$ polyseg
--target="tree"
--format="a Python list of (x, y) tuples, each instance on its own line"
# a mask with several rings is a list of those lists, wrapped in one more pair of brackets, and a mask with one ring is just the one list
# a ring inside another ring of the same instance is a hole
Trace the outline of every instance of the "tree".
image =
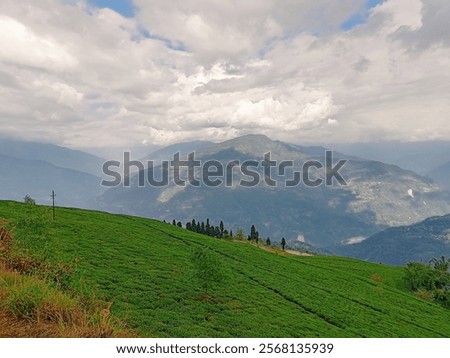
[(252, 241), (255, 240), (256, 240), (257, 235), (257, 231), (256, 230), (255, 225), (252, 225), (251, 227), (250, 234), (248, 239)]
[(266, 241), (266, 245), (269, 246), (271, 246), (271, 241), (269, 237), (267, 237)]
[(286, 242), (285, 238), (283, 237), (281, 241), (282, 250), (284, 251), (285, 250)]
[(220, 233), (220, 237), (223, 237), (224, 235), (224, 230), (225, 232), (224, 228), (224, 224), (222, 220), (221, 220), (219, 225)]
[(242, 228), (238, 228), (236, 234), (236, 239), (239, 240), (243, 241), (245, 238), (244, 230)]
[(248, 238), (249, 241), (255, 241), (257, 244), (259, 240), (259, 233), (256, 229), (255, 225), (252, 225), (250, 230), (250, 234)]
[(409, 262), (406, 267), (405, 270), (404, 280), (408, 287), (414, 291), (421, 289), (426, 290), (432, 290), (436, 289), (434, 275), (432, 268), (428, 265), (421, 262)]
[[(448, 261), (445, 260), (445, 256), (438, 259), (431, 259), (429, 266), (421, 262), (409, 262), (405, 269), (404, 279), (406, 283), (412, 291), (422, 290), (433, 291), (446, 289), (450, 283), (450, 275), (448, 271)], [(434, 267), (430, 265), (434, 262)]]
[(175, 226), (177, 225), (176, 221), (177, 220), (173, 219), (172, 225)]
[(434, 258), (429, 261), (430, 265), (432, 264), (435, 270), (443, 272), (448, 272), (450, 264), (450, 259), (446, 260), (447, 259), (443, 256), (439, 259)]
[(232, 239), (233, 237), (233, 232), (234, 231), (230, 230), (230, 234), (229, 234)]
[(211, 236), (212, 232), (209, 218), (207, 218), (205, 229), (205, 231), (206, 235)]
[(35, 200), (28, 195), (27, 194), (24, 198), (24, 203), (30, 205), (34, 205), (36, 204)]
[(219, 256), (215, 252), (208, 248), (203, 247), (195, 250), (192, 256), (192, 261), (194, 268), (194, 276), (198, 281), (201, 287), (204, 291), (204, 298), (207, 298), (210, 290), (213, 286), (221, 283), (225, 278), (223, 264)]
[(179, 222), (177, 224), (178, 227), (182, 228), (182, 224), (183, 223)]

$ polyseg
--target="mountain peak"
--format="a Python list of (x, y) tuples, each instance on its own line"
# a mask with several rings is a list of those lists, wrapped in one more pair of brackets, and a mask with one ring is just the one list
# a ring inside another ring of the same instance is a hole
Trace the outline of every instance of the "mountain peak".
[(252, 157), (255, 158), (262, 158), (269, 151), (273, 156), (278, 157), (286, 156), (288, 152), (292, 154), (292, 149), (283, 143), (278, 141), (275, 141), (264, 135), (260, 134), (250, 134), (242, 136), (229, 140), (225, 141), (203, 151), (202, 154), (209, 154), (216, 153), (227, 150), (233, 150)]

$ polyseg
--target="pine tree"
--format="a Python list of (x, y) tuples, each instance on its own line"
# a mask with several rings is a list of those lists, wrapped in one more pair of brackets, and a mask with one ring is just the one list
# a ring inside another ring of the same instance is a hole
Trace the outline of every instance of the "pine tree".
[(205, 224), (203, 221), (201, 224), (201, 233), (204, 234), (206, 233), (205, 228)]
[(266, 241), (266, 245), (269, 246), (271, 246), (271, 241), (269, 237), (267, 237)]
[(282, 250), (285, 250), (286, 242), (285, 238), (283, 237), (281, 241)]
[(223, 237), (224, 235), (224, 224), (222, 220), (221, 220), (219, 225), (220, 233), (220, 237)]
[(252, 225), (251, 227), (250, 234), (249, 236), (251, 241), (255, 241), (257, 242), (259, 238), (259, 234), (256, 230), (255, 225)]
[(205, 229), (205, 231), (206, 235), (211, 236), (211, 227), (209, 218), (207, 218)]
[(174, 226), (178, 225), (176, 223), (176, 221), (177, 220), (173, 219), (172, 225)]

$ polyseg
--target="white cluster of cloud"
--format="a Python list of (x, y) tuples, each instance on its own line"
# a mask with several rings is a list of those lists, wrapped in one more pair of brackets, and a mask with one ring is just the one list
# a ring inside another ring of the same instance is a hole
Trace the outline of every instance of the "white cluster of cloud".
[[(447, 122), (450, 111), (450, 3), (445, 0), (386, 0), (368, 11), (365, 0), (297, 0), (226, 1), (210, 0), (167, 1), (163, 0), (135, 0), (136, 16), (128, 19), (109, 9), (98, 9), (84, 1), (40, 0), (1, 0), (0, 10), (0, 134), (84, 148), (95, 147), (133, 146), (137, 143), (164, 145), (179, 141), (199, 139), (222, 140), (249, 133), (262, 133), (274, 138), (297, 143), (315, 143), (390, 140), (450, 140), (450, 127)], [(346, 31), (340, 26), (353, 16), (358, 15), (366, 20)]]

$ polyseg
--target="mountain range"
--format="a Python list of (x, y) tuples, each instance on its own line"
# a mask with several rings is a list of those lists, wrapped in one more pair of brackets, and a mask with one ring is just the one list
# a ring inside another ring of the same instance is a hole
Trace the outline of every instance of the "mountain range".
[(427, 263), (430, 259), (445, 256), (450, 257), (450, 215), (432, 217), (418, 223), (412, 225), (390, 228), (378, 233), (359, 243), (351, 244), (341, 247), (340, 253), (352, 257), (374, 262), (381, 262), (393, 265), (404, 265), (410, 261), (421, 261)]
[(62, 206), (95, 209), (97, 205), (96, 198), (105, 190), (101, 186), (101, 178), (103, 159), (84, 152), (48, 144), (30, 142), (1, 138), (0, 143), (0, 199), (22, 201), (25, 196), (29, 195), (39, 203), (44, 204), (51, 204), (50, 193), (56, 191), (56, 204)]
[[(270, 236), (272, 240), (278, 241), (284, 236), (292, 247), (306, 243), (322, 247), (331, 248), (342, 243), (359, 241), (388, 227), (414, 223), (433, 215), (442, 215), (450, 212), (450, 194), (430, 179), (394, 165), (363, 159), (334, 152), (334, 160), (347, 159), (341, 173), (349, 185), (320, 186), (313, 188), (302, 185), (286, 188), (284, 176), (273, 176), (277, 183), (274, 188), (261, 183), (251, 188), (235, 185), (228, 187), (222, 185), (214, 188), (203, 186), (177, 186), (172, 182), (166, 187), (138, 186), (138, 173), (132, 178), (130, 187), (119, 186), (108, 190), (99, 197), (100, 208), (118, 213), (124, 213), (170, 221), (175, 219), (184, 223), (195, 218), (202, 221), (208, 218), (215, 222), (223, 220), (228, 227), (241, 227), (248, 230), (253, 223), (263, 237)], [(324, 163), (326, 148), (318, 147), (304, 147), (271, 140), (263, 135), (249, 135), (220, 143), (207, 146), (195, 151), (197, 159), (201, 161), (217, 160), (225, 167), (230, 161), (262, 160), (265, 153), (270, 152), (273, 160), (292, 160), (297, 168), (301, 168), (304, 161), (313, 160)], [(162, 167), (152, 167), (147, 174), (156, 176)], [(243, 178), (242, 174), (233, 174), (233, 184)], [(324, 174), (317, 169), (313, 175), (323, 178)], [(264, 178), (263, 169), (259, 166), (255, 169)], [(292, 177), (292, 169), (287, 171), (287, 177)], [(196, 175), (201, 174), (198, 168)]]

